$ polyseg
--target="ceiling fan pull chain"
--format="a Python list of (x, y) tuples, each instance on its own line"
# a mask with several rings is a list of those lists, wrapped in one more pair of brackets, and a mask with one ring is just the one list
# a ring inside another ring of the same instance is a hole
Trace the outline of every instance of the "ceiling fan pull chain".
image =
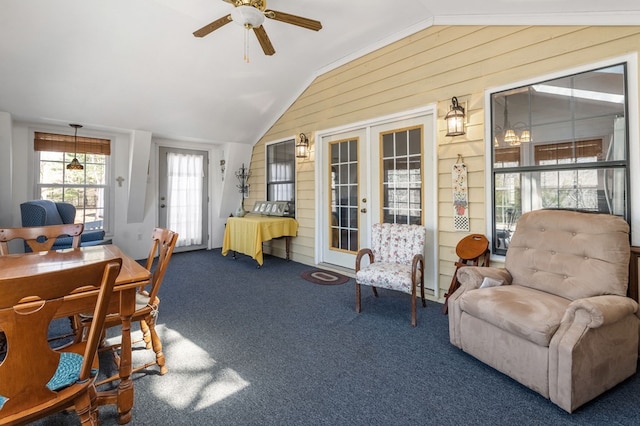
[(250, 62), (249, 57), (249, 28), (245, 26), (244, 37), (244, 59), (245, 63), (249, 63)]

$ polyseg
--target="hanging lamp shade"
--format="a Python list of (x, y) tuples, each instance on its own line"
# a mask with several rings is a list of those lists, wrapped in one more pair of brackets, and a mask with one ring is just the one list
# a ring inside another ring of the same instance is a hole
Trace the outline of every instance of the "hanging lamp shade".
[(83, 165), (78, 161), (77, 156), (77, 134), (78, 128), (82, 128), (83, 126), (79, 124), (68, 124), (75, 129), (74, 138), (74, 157), (73, 159), (66, 167), (67, 170), (83, 170)]
[(531, 131), (527, 129), (526, 129), (522, 131), (520, 138), (520, 142), (526, 143), (532, 141), (531, 135)]
[(505, 130), (504, 138), (504, 142), (512, 146), (516, 146), (520, 145), (520, 142), (518, 137), (513, 129), (509, 128)]
[(66, 166), (67, 170), (83, 170), (83, 165), (79, 162), (77, 158), (74, 157), (72, 161)]

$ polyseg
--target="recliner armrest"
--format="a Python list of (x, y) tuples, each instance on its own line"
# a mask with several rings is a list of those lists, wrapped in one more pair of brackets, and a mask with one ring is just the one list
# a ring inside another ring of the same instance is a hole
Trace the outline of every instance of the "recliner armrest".
[(460, 283), (460, 288), (464, 288), (464, 291), (479, 288), (485, 277), (491, 278), (497, 280), (503, 281), (505, 285), (510, 285), (512, 282), (512, 276), (505, 268), (468, 266), (463, 266), (458, 269), (456, 277)]
[(568, 322), (581, 321), (589, 328), (597, 328), (608, 324), (612, 324), (630, 315), (638, 313), (638, 303), (629, 297), (613, 295), (602, 295), (572, 301), (562, 319), (562, 323)]

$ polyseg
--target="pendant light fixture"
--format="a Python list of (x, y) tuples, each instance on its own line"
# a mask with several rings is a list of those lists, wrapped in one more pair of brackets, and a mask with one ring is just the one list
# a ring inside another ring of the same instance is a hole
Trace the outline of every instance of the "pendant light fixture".
[(78, 161), (77, 156), (77, 134), (78, 128), (82, 128), (83, 126), (79, 124), (68, 124), (75, 129), (74, 140), (74, 157), (72, 161), (66, 166), (67, 170), (83, 170), (83, 165)]

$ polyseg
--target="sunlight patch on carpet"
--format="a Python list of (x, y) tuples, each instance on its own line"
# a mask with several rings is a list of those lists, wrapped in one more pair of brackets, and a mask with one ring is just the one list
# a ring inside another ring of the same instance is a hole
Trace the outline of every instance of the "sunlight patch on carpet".
[(154, 394), (171, 406), (177, 409), (201, 410), (211, 406), (220, 401), (251, 385), (232, 369), (220, 366), (218, 362), (211, 358), (209, 354), (195, 343), (175, 331), (165, 327), (161, 330), (157, 328), (163, 342), (163, 347), (167, 360), (168, 373), (155, 383), (153, 390)]

